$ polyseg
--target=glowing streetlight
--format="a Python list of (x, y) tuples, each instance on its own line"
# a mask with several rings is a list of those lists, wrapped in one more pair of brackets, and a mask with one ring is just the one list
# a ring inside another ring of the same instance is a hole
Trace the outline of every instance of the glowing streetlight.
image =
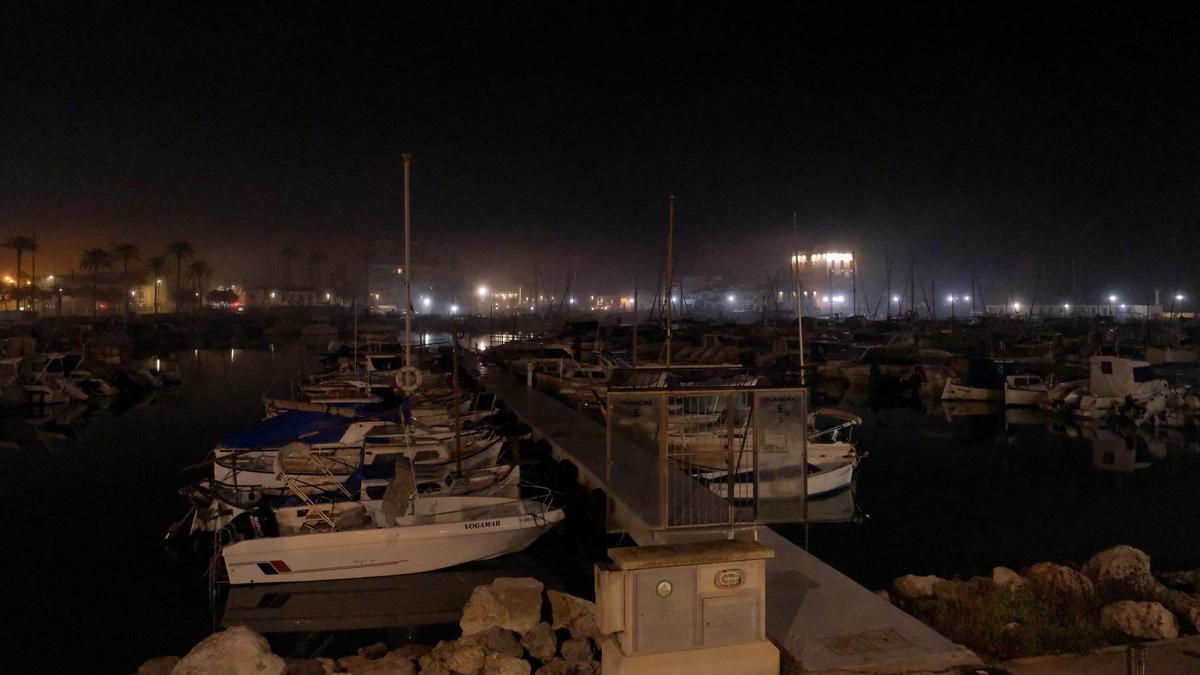
[(453, 315), (458, 313), (459, 308), (457, 304), (451, 304), (449, 308), (450, 313)]
[(136, 297), (136, 291), (131, 290), (130, 293), (130, 297)]
[(327, 301), (331, 299), (331, 293), (327, 292), (325, 294), (325, 300), (327, 300)]
[(572, 305), (576, 304), (576, 302), (575, 298), (571, 297), (570, 299), (569, 297), (568, 303)]
[(968, 294), (967, 296), (963, 296), (961, 299), (965, 302), (970, 302), (971, 300), (971, 298)]
[(1114, 294), (1115, 295), (1110, 295), (1108, 299), (1110, 303), (1116, 303), (1119, 297)]
[(734, 295), (731, 294), (727, 296), (727, 301), (730, 303), (734, 303), (736, 299)]
[(275, 299), (276, 297), (276, 292), (272, 291), (268, 294), (271, 299)]
[(1175, 300), (1180, 302), (1184, 300), (1184, 295), (1181, 293), (1179, 293), (1175, 295)]
[(477, 293), (479, 297), (484, 298), (488, 293), (488, 288), (482, 285), (477, 288)]
[(432, 300), (427, 296), (422, 299), (422, 302), (423, 306), (427, 308), (431, 306), (432, 302)]
[(1021, 308), (1021, 304), (1018, 302), (1014, 302), (1012, 305), (1014, 311), (1019, 311)]
[(899, 296), (893, 295), (892, 297), (892, 301), (898, 303), (900, 300)]

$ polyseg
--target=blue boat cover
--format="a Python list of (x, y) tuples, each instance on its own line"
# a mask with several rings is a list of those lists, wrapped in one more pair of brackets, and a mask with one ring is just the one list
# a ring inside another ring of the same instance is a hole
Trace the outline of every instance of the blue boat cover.
[(294, 441), (302, 441), (310, 443), (330, 443), (338, 441), (342, 436), (349, 421), (342, 417), (332, 414), (294, 410), (287, 410), (273, 417), (256, 422), (240, 432), (223, 437), (221, 447), (245, 449), (278, 447)]

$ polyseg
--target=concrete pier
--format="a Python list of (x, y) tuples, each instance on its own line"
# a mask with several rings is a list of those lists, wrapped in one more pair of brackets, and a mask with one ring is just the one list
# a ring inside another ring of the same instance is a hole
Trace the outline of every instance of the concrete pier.
[[(767, 564), (767, 636), (806, 671), (883, 672), (934, 671), (981, 664), (972, 652), (954, 643), (766, 527), (740, 529), (735, 536), (753, 538), (775, 549), (775, 557)], [(599, 422), (520, 382), (498, 367), (481, 367), (481, 382), (501, 399), (538, 436), (548, 441), (556, 459), (571, 461), (579, 470), (579, 481), (587, 487), (604, 489), (614, 501), (615, 512), (639, 546), (727, 537), (728, 530), (656, 530), (646, 523), (654, 520), (644, 516), (657, 506), (646, 503), (646, 492), (635, 485), (606, 485), (607, 430)], [(621, 471), (622, 476), (637, 475)]]

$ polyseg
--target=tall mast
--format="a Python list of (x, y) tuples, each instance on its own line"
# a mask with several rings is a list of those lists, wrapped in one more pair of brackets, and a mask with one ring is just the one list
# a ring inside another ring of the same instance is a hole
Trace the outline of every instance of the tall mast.
[(670, 368), (671, 362), (672, 323), (671, 314), (671, 295), (673, 284), (673, 244), (675, 195), (669, 195), (669, 217), (667, 246), (665, 311), (666, 321), (665, 362), (667, 368)]
[(403, 153), (403, 199), (404, 221), (404, 275), (406, 308), (405, 309), (405, 367), (412, 368), (411, 319), (413, 308), (411, 297), (411, 271), (410, 250), (411, 246), (410, 235), (410, 204), (409, 181), (411, 153)]
[(638, 289), (635, 284), (633, 291), (633, 328), (632, 351), (632, 363), (633, 367), (637, 367), (638, 337), (638, 325), (639, 321), (638, 314)]
[(805, 360), (803, 340), (803, 297), (801, 291), (800, 271), (797, 245), (798, 241), (797, 217), (794, 209), (793, 214), (793, 250), (792, 262), (795, 281), (797, 308), (798, 345), (801, 374), (801, 382), (804, 382), (804, 372)]

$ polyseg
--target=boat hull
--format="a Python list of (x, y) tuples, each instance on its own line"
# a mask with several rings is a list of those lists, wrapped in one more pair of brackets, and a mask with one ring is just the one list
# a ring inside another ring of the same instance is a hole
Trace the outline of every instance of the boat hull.
[(247, 540), (225, 547), (222, 552), (231, 585), (317, 581), (390, 576), (426, 572), (522, 551), (564, 518), (561, 509), (551, 509), (543, 515), (528, 514), (461, 522), (365, 529)]

